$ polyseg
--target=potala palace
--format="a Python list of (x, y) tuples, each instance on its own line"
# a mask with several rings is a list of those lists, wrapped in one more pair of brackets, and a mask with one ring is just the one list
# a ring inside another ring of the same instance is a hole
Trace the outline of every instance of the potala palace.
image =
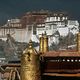
[[(6, 35), (9, 34), (16, 40), (14, 41), (21, 42), (29, 42), (30, 39), (32, 39), (32, 41), (39, 42), (39, 39), (40, 35), (46, 31), (47, 34), (49, 38), (49, 43), (50, 45), (53, 41), (54, 42), (58, 43), (59, 42), (58, 39), (60, 34), (60, 36), (67, 36), (69, 32), (73, 33), (75, 35), (79, 30), (79, 24), (78, 20), (74, 20), (69, 18), (68, 16), (63, 13), (55, 13), (51, 12), (53, 13), (47, 12), (28, 12), (20, 19), (12, 19), (8, 20), (6, 24), (1, 27), (0, 28), (0, 38), (4, 40), (6, 40)], [(58, 32), (59, 34), (58, 36), (58, 34), (55, 33)]]

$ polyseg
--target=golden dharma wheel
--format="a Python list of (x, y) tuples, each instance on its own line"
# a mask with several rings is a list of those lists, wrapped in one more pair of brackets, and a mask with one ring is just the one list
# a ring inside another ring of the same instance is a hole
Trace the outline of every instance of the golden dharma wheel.
[(21, 80), (41, 80), (41, 79), (40, 76), (41, 78), (40, 73), (40, 65), (39, 61), (40, 63), (39, 59), (39, 55), (36, 50), (32, 47), (32, 42), (30, 39), (29, 46), (29, 47), (23, 51), (23, 53), (21, 57), (21, 75), (20, 73), (21, 77)]

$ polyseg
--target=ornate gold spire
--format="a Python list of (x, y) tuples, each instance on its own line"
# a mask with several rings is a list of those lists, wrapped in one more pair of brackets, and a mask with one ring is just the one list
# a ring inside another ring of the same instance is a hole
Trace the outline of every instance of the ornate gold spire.
[(44, 48), (43, 46), (44, 44), (43, 32), (40, 38), (40, 44), (39, 49), (40, 53), (43, 53), (44, 51), (43, 47)]
[(29, 48), (32, 48), (32, 40), (30, 38), (29, 44)]
[(30, 39), (29, 44), (29, 45), (27, 49), (25, 49), (21, 57), (21, 80), (41, 80), (40, 75), (40, 70), (39, 59), (39, 55), (36, 50), (32, 47), (32, 42)]
[(46, 33), (46, 30), (43, 37), (44, 37), (44, 53), (48, 51), (48, 37)]
[(44, 53), (48, 51), (48, 37), (46, 33), (46, 32), (43, 34), (42, 35), (40, 38), (40, 50), (39, 48), (40, 53)]

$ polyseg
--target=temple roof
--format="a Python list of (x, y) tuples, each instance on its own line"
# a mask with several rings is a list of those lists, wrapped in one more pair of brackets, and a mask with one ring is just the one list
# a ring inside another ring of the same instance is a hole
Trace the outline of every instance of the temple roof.
[(80, 57), (80, 53), (77, 51), (50, 51), (48, 52), (47, 52), (43, 54), (42, 55), (42, 56), (47, 57)]

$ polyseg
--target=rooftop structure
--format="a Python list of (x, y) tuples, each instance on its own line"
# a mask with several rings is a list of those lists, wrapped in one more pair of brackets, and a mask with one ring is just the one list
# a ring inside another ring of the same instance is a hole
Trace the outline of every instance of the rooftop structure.
[[(41, 72), (42, 72), (41, 76), (60, 76), (64, 77), (62, 76), (67, 77), (80, 77), (80, 33), (78, 33), (77, 44), (77, 49), (78, 50), (74, 51), (69, 50), (71, 51), (66, 50), (68, 51), (63, 50), (65, 51), (49, 51), (48, 48), (48, 42), (47, 44), (48, 39), (46, 34), (42, 34), (42, 37), (40, 39), (40, 49), (41, 47), (40, 51), (40, 58), (41, 64), (40, 62), (41, 68)], [(30, 40), (29, 44), (29, 48), (25, 50), (23, 54), (22, 54), (23, 56), (21, 60), (22, 61), (20, 65), (20, 63), (16, 64), (15, 62), (15, 64), (11, 63), (4, 65), (1, 66), (1, 68), (4, 67), (6, 67), (6, 70), (8, 66), (9, 70), (7, 71), (11, 70), (15, 72), (17, 71), (17, 73), (19, 80), (20, 80), (20, 76), (18, 72), (19, 72), (21, 64), (22, 64), (22, 70), (25, 70), (21, 72), (25, 73), (23, 74), (22, 75), (26, 77), (25, 75), (27, 73), (30, 71), (32, 71), (36, 72), (32, 69), (29, 69), (33, 67), (26, 66), (27, 64), (31, 65), (33, 64), (31, 63), (36, 64), (32, 66), (36, 66), (37, 65), (38, 67), (36, 69), (40, 66), (38, 65), (37, 64), (38, 60), (36, 63), (36, 60), (35, 60), (37, 57), (36, 55), (39, 54), (35, 49), (33, 49), (31, 45), (32, 45), (32, 43)], [(15, 77), (15, 76), (10, 77), (12, 76), (8, 77), (12, 79), (16, 78)], [(31, 78), (30, 73), (28, 77), (27, 75), (27, 78), (30, 78), (31, 80), (32, 76)], [(40, 78), (40, 75), (38, 74), (37, 78)], [(28, 63), (27, 63), (23, 61), (28, 61)], [(37, 75), (35, 74), (33, 78)], [(13, 75), (12, 73), (9, 74)], [(14, 75), (16, 75), (15, 73)], [(34, 58), (35, 56), (35, 59)], [(32, 62), (29, 62), (30, 61)]]
[[(42, 52), (42, 56), (41, 54), (42, 60), (44, 65), (43, 72), (44, 75), (53, 76), (66, 76), (71, 75), (69, 76), (74, 76), (74, 74), (80, 74), (80, 70), (79, 72), (80, 68), (79, 70), (80, 64), (80, 49), (79, 51), (80, 47), (80, 33), (78, 33), (77, 40), (77, 50), (75, 51), (68, 50), (66, 51), (67, 50), (57, 51), (49, 51)], [(44, 43), (43, 46), (45, 45)], [(44, 51), (44, 47), (43, 50)]]

